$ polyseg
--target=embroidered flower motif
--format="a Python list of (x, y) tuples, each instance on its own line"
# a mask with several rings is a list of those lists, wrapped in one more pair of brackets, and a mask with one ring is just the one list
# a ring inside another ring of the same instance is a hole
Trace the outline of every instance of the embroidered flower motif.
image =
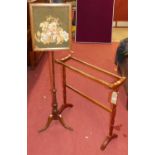
[(61, 27), (60, 20), (57, 18), (51, 17), (53, 16), (48, 16), (46, 19), (46, 21), (44, 21), (39, 24), (39, 28), (41, 29), (40, 31), (38, 30), (35, 34), (35, 40), (38, 42), (42, 42), (40, 43), (47, 44), (54, 43), (58, 45), (68, 41), (69, 39), (69, 34)]

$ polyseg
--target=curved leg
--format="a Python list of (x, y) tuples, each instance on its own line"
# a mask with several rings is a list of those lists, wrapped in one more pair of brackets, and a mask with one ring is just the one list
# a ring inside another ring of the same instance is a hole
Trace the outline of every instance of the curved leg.
[(69, 108), (73, 107), (73, 104), (72, 104), (66, 103), (68, 104), (64, 104), (60, 107), (59, 112), (60, 115), (66, 108), (71, 107)]
[(101, 146), (100, 149), (103, 150), (104, 150), (111, 140), (118, 137), (118, 135), (114, 134), (111, 136), (107, 136), (105, 140)]
[(73, 131), (73, 129), (65, 124), (65, 123), (61, 115), (59, 115), (58, 118), (60, 122), (63, 126), (65, 128), (69, 130)]
[(45, 131), (49, 126), (53, 119), (53, 115), (50, 115), (48, 118), (47, 122), (44, 128), (38, 131), (39, 133)]

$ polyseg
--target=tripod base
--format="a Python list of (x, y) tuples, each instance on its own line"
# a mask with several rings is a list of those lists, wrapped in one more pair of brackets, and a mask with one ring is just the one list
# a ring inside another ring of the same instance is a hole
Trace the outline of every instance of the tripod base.
[(45, 131), (50, 125), (53, 120), (58, 120), (64, 128), (69, 129), (67, 130), (73, 131), (73, 129), (65, 124), (64, 120), (61, 114), (63, 111), (64, 110), (66, 109), (64, 108), (73, 107), (73, 105), (71, 104), (63, 104), (60, 109), (58, 113), (59, 114), (52, 115), (54, 114), (50, 114), (48, 118), (47, 122), (44, 128), (38, 131), (39, 133)]
[(62, 125), (63, 127), (71, 131), (73, 131), (73, 129), (65, 124), (65, 123), (62, 116), (60, 115), (62, 114), (60, 114), (56, 116), (55, 116), (51, 114), (52, 115), (49, 115), (47, 122), (44, 128), (38, 131), (39, 133), (45, 131), (50, 125), (53, 120), (59, 120), (59, 121)]
[(107, 136), (105, 140), (101, 146), (100, 148), (101, 150), (105, 150), (106, 146), (108, 145), (111, 140), (118, 137), (118, 135), (114, 134), (110, 136)]

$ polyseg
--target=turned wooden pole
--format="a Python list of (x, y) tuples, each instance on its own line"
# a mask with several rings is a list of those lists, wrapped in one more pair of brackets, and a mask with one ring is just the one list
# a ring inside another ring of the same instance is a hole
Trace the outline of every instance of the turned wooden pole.
[(113, 91), (111, 95), (111, 101), (110, 101), (112, 105), (112, 111), (110, 121), (109, 134), (109, 136), (112, 136), (113, 134), (114, 125), (115, 121), (116, 112), (117, 102), (117, 98), (118, 92), (117, 91)]
[(55, 64), (54, 66), (55, 62), (54, 55), (54, 51), (50, 51), (49, 54), (49, 68), (50, 76), (51, 90), (52, 95), (53, 99), (52, 98), (53, 102), (52, 100), (52, 106), (51, 104), (52, 108), (52, 112), (53, 116), (57, 116), (58, 111), (57, 107), (58, 108), (56, 95), (55, 80)]
[(66, 93), (67, 95), (66, 88), (66, 67), (64, 66), (62, 67), (63, 75), (63, 98), (65, 106), (67, 103), (67, 97)]

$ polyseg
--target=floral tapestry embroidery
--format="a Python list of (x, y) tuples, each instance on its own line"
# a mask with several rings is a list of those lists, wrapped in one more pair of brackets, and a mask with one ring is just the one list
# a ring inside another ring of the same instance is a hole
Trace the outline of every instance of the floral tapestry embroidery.
[(59, 19), (60, 18), (56, 18), (52, 16), (48, 16), (45, 21), (44, 21), (39, 24), (39, 30), (36, 32), (34, 37), (37, 42), (42, 43), (45, 45), (47, 45), (51, 43), (53, 43), (57, 45), (61, 44), (65, 42), (68, 42), (69, 40), (69, 33), (68, 33), (63, 29), (61, 25), (62, 25)]

